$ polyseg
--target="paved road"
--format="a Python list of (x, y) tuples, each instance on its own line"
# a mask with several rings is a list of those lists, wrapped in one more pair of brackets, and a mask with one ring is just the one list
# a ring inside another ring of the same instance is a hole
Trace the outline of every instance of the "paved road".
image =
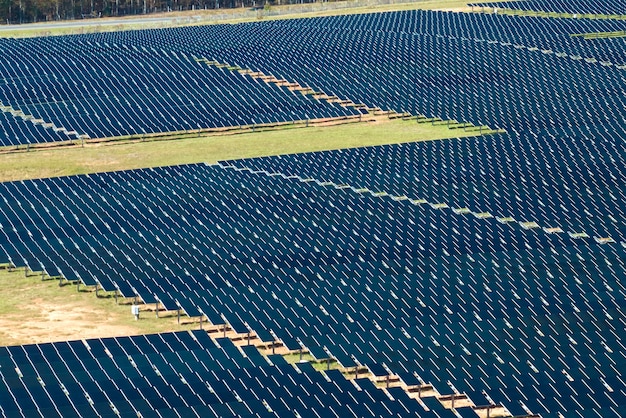
[(168, 23), (177, 21), (194, 20), (195, 16), (187, 16), (185, 17), (144, 17), (124, 19), (91, 19), (57, 22), (46, 22), (16, 25), (0, 25), (0, 32), (4, 31), (27, 30), (35, 30), (68, 29), (81, 27), (100, 26), (135, 25), (151, 24)]

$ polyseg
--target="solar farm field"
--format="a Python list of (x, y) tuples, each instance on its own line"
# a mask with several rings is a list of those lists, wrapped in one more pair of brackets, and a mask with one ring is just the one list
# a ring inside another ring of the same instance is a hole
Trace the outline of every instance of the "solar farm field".
[[(626, 350), (623, 339), (626, 328), (626, 135), (626, 43), (618, 36), (586, 36), (624, 32), (626, 20), (404, 10), (391, 12), (24, 39), (0, 39), (0, 198), (0, 325), (0, 415), (4, 416), (481, 417), (621, 417), (626, 415)], [(607, 2), (569, 2), (567, 13), (615, 12)], [(527, 0), (513, 7), (540, 7)]]
[(538, 0), (521, 0), (512, 2), (497, 2), (483, 3), (476, 5), (482, 7), (493, 7), (513, 10), (552, 13), (573, 14), (588, 16), (610, 18), (622, 18), (626, 17), (626, 4), (622, 1), (610, 1), (606, 0), (586, 1), (582, 0), (566, 1), (558, 0), (554, 1)]

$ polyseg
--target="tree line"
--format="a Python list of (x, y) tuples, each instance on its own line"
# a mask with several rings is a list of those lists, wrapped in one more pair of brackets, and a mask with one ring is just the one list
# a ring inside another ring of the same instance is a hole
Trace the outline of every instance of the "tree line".
[[(46, 21), (82, 19), (147, 14), (160, 12), (245, 7), (253, 7), (265, 4), (265, 0), (0, 0), (0, 23), (11, 24), (28, 23)], [(282, 4), (310, 2), (315, 0), (283, 0)]]

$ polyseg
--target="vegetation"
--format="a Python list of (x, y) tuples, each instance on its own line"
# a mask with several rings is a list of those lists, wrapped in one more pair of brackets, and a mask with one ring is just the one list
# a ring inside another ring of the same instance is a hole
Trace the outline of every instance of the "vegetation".
[(87, 144), (83, 147), (57, 147), (49, 149), (33, 149), (29, 152), (23, 150), (2, 155), (0, 159), (0, 181), (9, 181), (78, 174), (199, 162), (214, 163), (221, 160), (337, 149), (351, 147), (387, 144), (478, 135), (476, 128), (466, 131), (462, 128), (448, 129), (446, 124), (417, 123), (416, 120), (387, 119), (383, 117), (375, 121), (324, 127), (315, 127), (288, 129), (233, 135), (210, 136), (173, 140), (147, 142)]
[[(209, 9), (254, 7), (257, 3), (253, 0), (203, 0), (58, 0), (3, 0), (0, 4), (0, 15), (3, 21), (9, 23), (27, 23), (45, 21), (52, 21), (140, 15), (151, 13), (179, 11), (191, 11)], [(296, 0), (287, 0), (292, 3)]]
[[(238, 23), (254, 21), (261, 19), (275, 19), (313, 17), (401, 10), (427, 9), (470, 10), (465, 0), (406, 0), (407, 3), (360, 6), (348, 0), (334, 2), (336, 6), (321, 5), (312, 7), (315, 11), (311, 11), (311, 0), (304, 4), (295, 0), (274, 0), (265, 2), (253, 0), (185, 0), (168, 0), (164, 2), (157, 0), (68, 0), (0, 0), (0, 23), (17, 23), (54, 22), (59, 24), (43, 28), (26, 24), (18, 28), (0, 28), (0, 37), (25, 37), (76, 34), (95, 32), (111, 31), (219, 23)], [(157, 22), (145, 21), (137, 21), (138, 15), (147, 15), (160, 18)], [(67, 26), (60, 21), (79, 19)], [(124, 15), (130, 18), (120, 20)]]
[(100, 337), (130, 335), (199, 328), (199, 323), (178, 325), (176, 317), (157, 318), (154, 312), (141, 312), (139, 321), (135, 321), (128, 304), (118, 304), (110, 297), (98, 297), (91, 291), (78, 291), (75, 285), (58, 286), (57, 280), (42, 280), (39, 274), (32, 273), (26, 278), (22, 268), (11, 272), (5, 269), (0, 269), (0, 342), (0, 346)]
[[(592, 13), (582, 13), (574, 14), (562, 12), (531, 11), (505, 8), (503, 9), (498, 9), (498, 13), (503, 14), (517, 16), (529, 16), (533, 17), (556, 18), (581, 19), (622, 20), (626, 19), (626, 15), (612, 15)], [(489, 12), (493, 9), (488, 9), (485, 11)]]
[(586, 40), (595, 39), (602, 39), (613, 38), (626, 37), (626, 31), (615, 31), (611, 32), (602, 32), (584, 33), (572, 34), (571, 37), (581, 37)]
[[(324, 127), (312, 127), (230, 135), (208, 135), (169, 141), (99, 143), (71, 146), (12, 151), (7, 149), (0, 151), (0, 181), (7, 181), (197, 162), (213, 163), (222, 160), (353, 147), (461, 137), (480, 134), (477, 129), (448, 129), (446, 121), (433, 124), (399, 119), (391, 120), (381, 117), (375, 121)], [(117, 304), (109, 294), (98, 297), (90, 290), (77, 291), (74, 285), (59, 286), (56, 280), (42, 280), (40, 275), (33, 273), (26, 277), (24, 270), (9, 271), (0, 267), (0, 345), (6, 345), (125, 335), (131, 335), (196, 328), (198, 323), (179, 325), (175, 317), (157, 318), (154, 312), (142, 312), (140, 321), (134, 321), (129, 305)], [(250, 0), (174, 0), (88, 0), (0, 0), (0, 15), (3, 23), (67, 19), (96, 16), (121, 15), (167, 10), (180, 10), (192, 8), (245, 6), (250, 5)], [(459, 0), (427, 0), (405, 4), (330, 10), (311, 13), (286, 12), (277, 18), (289, 18), (410, 9), (464, 8), (467, 2)], [(61, 26), (47, 34), (100, 30), (99, 22), (111, 22), (103, 17), (75, 27)], [(38, 36), (42, 33), (25, 25), (23, 29), (0, 32), (4, 36)], [(139, 28), (143, 25), (130, 20), (124, 29)], [(315, 368), (324, 369), (328, 366), (325, 362), (313, 362)], [(293, 362), (301, 360), (299, 354), (286, 357)], [(194, 15), (201, 13), (210, 16), (213, 11), (195, 11)], [(119, 30), (123, 28), (115, 23), (108, 28)], [(330, 362), (331, 369), (339, 367), (336, 362)], [(272, 5), (272, 12), (283, 7)], [(181, 14), (171, 13), (166, 16), (177, 17)], [(311, 356), (305, 355), (303, 360), (312, 360)], [(237, 18), (229, 23), (246, 20)]]
[[(188, 11), (196, 13), (209, 10), (234, 9), (250, 8), (263, 10), (269, 12), (271, 6), (276, 6), (307, 3), (315, 3), (315, 0), (270, 0), (266, 1), (246, 0), (0, 0), (0, 15), (2, 22), (11, 23), (31, 23), (45, 21), (53, 21), (110, 17), (132, 16), (168, 12), (183, 12)], [(440, 4), (445, 1), (439, 0)]]
[(300, 362), (309, 362), (315, 370), (321, 371), (338, 369), (343, 371), (342, 367), (333, 359), (330, 360), (330, 364), (326, 361), (318, 361), (311, 355), (307, 353), (303, 353), (301, 357), (300, 354), (288, 354), (283, 356), (289, 364), (296, 364)]

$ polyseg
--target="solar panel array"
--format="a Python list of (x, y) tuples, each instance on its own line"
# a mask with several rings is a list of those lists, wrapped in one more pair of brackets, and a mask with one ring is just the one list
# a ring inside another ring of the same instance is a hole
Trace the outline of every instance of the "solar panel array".
[[(600, 41), (588, 42), (570, 35), (599, 32), (614, 32), (626, 29), (626, 22), (619, 20), (569, 19), (549, 19), (488, 14), (421, 11), (417, 10), (391, 13), (361, 14), (346, 16), (288, 20), (239, 25), (220, 25), (174, 28), (170, 29), (103, 33), (71, 37), (84, 43), (96, 43), (124, 44), (138, 48), (159, 45), (167, 50), (182, 51), (187, 54), (204, 55), (216, 60), (229, 60), (230, 64), (244, 65), (248, 62), (255, 62), (250, 68), (276, 71), (278, 75), (285, 77), (294, 71), (287, 67), (290, 63), (281, 52), (264, 60), (255, 57), (254, 51), (262, 51), (274, 45), (287, 48), (298, 62), (306, 60), (306, 68), (301, 72), (313, 72), (318, 64), (317, 60), (325, 60), (324, 56), (306, 55), (308, 49), (323, 45), (327, 47), (327, 54), (341, 57), (343, 61), (357, 61), (354, 65), (365, 64), (382, 69), (387, 67), (402, 66), (396, 71), (407, 71), (415, 48), (411, 48), (400, 55), (396, 52), (405, 45), (396, 42), (395, 49), (387, 52), (383, 50), (377, 52), (374, 60), (341, 49), (341, 42), (352, 42), (351, 48), (372, 55), (366, 48), (367, 43), (377, 45), (385, 34), (406, 39), (407, 44), (412, 38), (416, 46), (420, 46), (415, 35), (429, 35), (437, 37), (458, 38), (480, 42), (497, 41), (512, 44), (507, 46), (513, 48), (518, 45), (545, 50), (550, 49), (557, 53), (562, 52), (624, 65), (622, 42)], [(336, 33), (334, 37), (309, 35), (305, 32), (325, 28)], [(609, 59), (620, 53), (622, 58)], [(190, 38), (194, 38), (194, 43), (186, 42)], [(389, 80), (401, 84), (403, 80)], [(311, 74), (309, 78), (322, 76)], [(384, 59), (393, 56), (395, 60)], [(346, 41), (339, 40), (347, 37)]]
[[(623, 44), (617, 39), (592, 48), (571, 39), (568, 32), (620, 26), (621, 22), (524, 20), (520, 18), (428, 12), (403, 12), (374, 15), (95, 35), (24, 42), (121, 45), (126, 49), (182, 59), (197, 71), (219, 71), (194, 59), (202, 58), (261, 71), (368, 105), (508, 128), (508, 133), (481, 137), (222, 162), (218, 165), (198, 164), (15, 182), (0, 184), (0, 262), (29, 269), (195, 316), (269, 343), (278, 340), (290, 350), (306, 349), (318, 360), (333, 358), (346, 368), (362, 366), (468, 394), (475, 404), (502, 403), (512, 415), (539, 413), (545, 417), (605, 417), (626, 415), (626, 384), (622, 377), (626, 354), (622, 340), (626, 319), (624, 197), (623, 70), (597, 60), (623, 57)], [(426, 414), (405, 405), (384, 403), (387, 412), (353, 412), (354, 416)], [(13, 384), (0, 393), (20, 410), (23, 397), (10, 395), (23, 384), (10, 374)], [(257, 396), (251, 414), (268, 410)], [(366, 390), (379, 406), (385, 393)], [(577, 59), (580, 51), (590, 52), (597, 61)], [(112, 409), (99, 394), (102, 415)], [(151, 51), (152, 45), (167, 45), (168, 51)], [(96, 389), (90, 383), (85, 408)], [(538, 42), (548, 42), (553, 51), (542, 50)], [(293, 410), (294, 396), (281, 404)], [(174, 359), (172, 370), (188, 367)], [(536, 35), (548, 26), (554, 35)], [(94, 380), (81, 374), (75, 382)], [(432, 408), (442, 404), (423, 399)], [(434, 416), (454, 413), (441, 409)], [(28, 398), (23, 409), (34, 408)]]
[(626, 14), (626, 3), (622, 0), (526, 0), (517, 0), (510, 2), (499, 2), (477, 3), (476, 6), (492, 7), (528, 11), (579, 14), (593, 14), (616, 15), (622, 16)]
[[(597, 62), (591, 65), (584, 58), (620, 65), (624, 64), (623, 42), (606, 42), (590, 46), (587, 40), (572, 38), (569, 34), (624, 29), (626, 23), (586, 20), (547, 24), (542, 20), (519, 17), (472, 15), (457, 13), (406, 12), (362, 15), (357, 16), (278, 21), (253, 24), (174, 29), (170, 32), (150, 31), (145, 36), (138, 34), (124, 43), (165, 43), (188, 54), (264, 72), (358, 103), (417, 115), (434, 116), (520, 132), (555, 127), (609, 124), (624, 117), (623, 93), (624, 81), (619, 73)], [(200, 40), (193, 44), (183, 41), (190, 38)]]
[[(26, 39), (5, 39), (0, 42), (0, 51), (3, 55), (0, 100), (4, 115), (0, 137), (2, 145), (57, 141), (84, 137), (99, 138), (359, 115), (357, 111), (296, 93), (223, 68), (210, 67), (196, 59), (205, 59), (262, 72), (371, 107), (504, 128), (517, 132), (552, 127), (609, 124), (624, 118), (624, 78), (604, 65), (625, 65), (624, 43), (612, 41), (589, 42), (570, 34), (625, 30), (623, 21), (526, 19), (519, 17), (415, 11), (407, 12), (196, 27)], [(600, 62), (591, 64), (582, 58)], [(554, 110), (546, 102), (559, 107)]]
[[(417, 374), (425, 381), (444, 388), (448, 380), (478, 403), (486, 403), (483, 391), (515, 413), (566, 411), (618, 411), (624, 400), (626, 388), (610, 366), (622, 364), (623, 356), (618, 329), (624, 324), (623, 303), (624, 245), (598, 243), (591, 238), (577, 238), (470, 213), (457, 212), (435, 204), (307, 179), (205, 165), (184, 166), (6, 183), (2, 195), (8, 197), (2, 206), (3, 260), (61, 276), (152, 303), (158, 301), (168, 310), (182, 309), (192, 316), (202, 313), (214, 325), (227, 324), (239, 333), (253, 332), (263, 341), (281, 340), (292, 351), (303, 346), (319, 359), (336, 358), (345, 368), (382, 362), (396, 374)], [(580, 391), (587, 386), (596, 392), (593, 397)], [(570, 377), (579, 385), (568, 384)]]
[[(624, 232), (623, 199), (611, 194), (623, 191), (623, 182), (613, 187), (584, 178), (591, 172), (606, 180), (613, 175), (601, 172), (600, 166), (614, 167), (616, 176), (623, 176), (623, 165), (612, 159), (623, 154), (623, 141), (617, 150), (596, 153), (588, 146), (602, 144), (601, 140), (577, 142), (575, 138), (557, 138), (557, 143), (585, 149), (585, 153), (562, 150), (544, 137), (539, 142), (551, 151), (541, 152), (541, 146), (521, 138), (502, 135), (487, 138), (408, 144), (226, 162), (224, 166), (315, 179), (355, 190), (388, 191), (393, 196), (410, 196), (417, 202), (460, 216), (474, 217), (493, 224), (519, 222), (521, 229), (532, 228), (544, 242), (523, 243), (526, 234), (512, 240), (521, 246), (505, 249), (497, 248), (499, 237), (478, 232), (483, 241), (465, 257), (431, 258), (425, 265), (384, 263), (383, 269), (337, 268), (340, 278), (349, 285), (346, 295), (355, 294), (354, 301), (372, 301), (370, 295), (357, 289), (364, 284), (379, 285), (385, 276), (392, 277), (391, 286), (384, 289), (396, 300), (375, 300), (380, 310), (399, 311), (380, 327), (390, 335), (386, 363), (397, 369), (415, 370), (428, 381), (441, 382), (451, 379), (456, 387), (478, 400), (487, 386), (489, 395), (508, 406), (523, 402), (524, 407), (548, 417), (568, 412), (575, 416), (622, 416), (625, 391), (618, 365), (624, 359), (623, 328), (626, 323), (622, 307), (624, 300)], [(377, 342), (344, 349), (346, 353), (358, 352), (374, 358), (380, 357), (382, 339), (367, 335), (363, 340)], [(459, 234), (458, 226), (438, 227), (425, 237)], [(614, 354), (612, 344), (618, 345), (621, 359), (602, 363), (604, 353)], [(594, 169), (576, 174), (574, 166), (585, 167), (585, 161), (594, 162)], [(460, 231), (459, 242), (467, 244), (469, 238)], [(381, 318), (371, 316), (367, 320), (378, 326)], [(570, 175), (556, 176), (562, 170)], [(440, 358), (441, 346), (446, 352)], [(604, 340), (610, 335), (613, 343)]]
[(370, 380), (363, 378), (352, 384), (336, 369), (323, 374), (315, 371), (309, 364), (289, 365), (279, 356), (264, 357), (252, 346), (237, 347), (227, 338), (211, 339), (202, 331), (145, 335), (134, 337), (107, 338), (0, 348), (0, 415), (7, 417), (110, 417), (123, 416), (160, 417), (254, 417), (333, 416), (340, 417), (391, 416), (407, 416), (438, 417), (437, 410), (446, 412), (442, 405), (427, 413), (417, 401), (397, 387), (384, 392), (374, 386)]
[(587, 130), (578, 134), (560, 132), (522, 135), (501, 134), (465, 140), (439, 141), (352, 149), (341, 151), (291, 155), (225, 162), (243, 168), (315, 178), (321, 180), (425, 199), (432, 203), (443, 203), (455, 208), (466, 208), (476, 213), (486, 212), (501, 218), (512, 217), (519, 222), (535, 222), (545, 228), (560, 228), (572, 234), (585, 232), (593, 237), (626, 242), (626, 231), (622, 220), (626, 218), (625, 172), (626, 142), (621, 133), (611, 134), (601, 130)]
[(0, 85), (1, 124), (0, 145), (15, 145), (40, 142), (50, 142), (86, 138), (101, 138), (214, 128), (233, 127), (357, 115), (357, 111), (323, 101), (222, 68), (211, 67), (190, 57), (161, 49), (114, 44), (82, 41), (74, 37), (55, 37), (30, 40), (0, 40), (0, 52), (3, 56)]

